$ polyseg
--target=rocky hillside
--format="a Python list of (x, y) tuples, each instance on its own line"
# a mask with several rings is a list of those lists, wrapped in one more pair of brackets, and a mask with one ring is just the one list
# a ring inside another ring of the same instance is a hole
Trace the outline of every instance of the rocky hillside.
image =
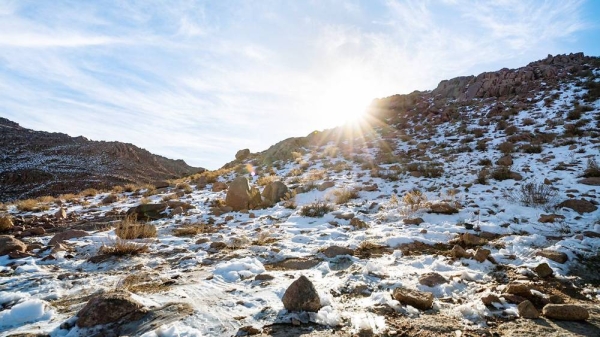
[(308, 137), (289, 138), (258, 154), (242, 149), (223, 169), (187, 176), (159, 189), (117, 190), (90, 195), (21, 201), (0, 206), (0, 331), (9, 336), (35, 335), (64, 336), (343, 336), (549, 336), (600, 336), (600, 137), (600, 59), (579, 54), (552, 56), (520, 68), (443, 81), (435, 90), (377, 99), (363, 123), (312, 133)]
[(115, 142), (105, 142), (91, 141), (83, 137), (71, 137), (65, 134), (35, 131), (23, 128), (16, 123), (0, 117), (0, 201), (4, 201), (50, 195), (56, 196), (65, 193), (75, 193), (88, 188), (105, 188), (120, 184), (131, 183), (148, 183), (158, 180), (171, 179), (199, 172), (204, 169), (191, 167), (181, 160), (172, 160), (156, 155), (130, 144)]

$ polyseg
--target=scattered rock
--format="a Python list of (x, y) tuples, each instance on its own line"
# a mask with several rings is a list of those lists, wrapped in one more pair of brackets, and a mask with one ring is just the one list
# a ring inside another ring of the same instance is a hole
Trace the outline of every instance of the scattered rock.
[(549, 277), (553, 275), (553, 271), (551, 267), (546, 263), (544, 262), (535, 267), (534, 270), (536, 273), (540, 278), (544, 278)]
[(529, 285), (520, 283), (512, 283), (505, 287), (507, 288), (503, 291), (508, 294), (511, 294), (526, 298), (531, 296), (532, 294)]
[(600, 177), (591, 177), (589, 178), (585, 178), (578, 181), (578, 183), (594, 186), (600, 186)]
[(169, 181), (163, 180), (159, 180), (161, 181), (155, 181), (151, 184), (157, 189), (162, 189), (170, 187), (170, 185)]
[(53, 238), (49, 241), (48, 246), (56, 246), (66, 240), (88, 236), (88, 232), (81, 230), (68, 230), (63, 232), (55, 234)]
[(238, 151), (237, 151), (235, 155), (236, 160), (240, 161), (246, 159), (250, 154), (250, 150), (248, 149), (242, 149)]
[(447, 279), (438, 273), (432, 272), (428, 273), (426, 273), (422, 275), (419, 279), (419, 283), (423, 285), (425, 285), (429, 287), (434, 287), (438, 285), (443, 284), (448, 282)]
[(519, 316), (523, 318), (530, 319), (535, 319), (539, 318), (539, 313), (535, 307), (529, 300), (525, 300), (519, 304), (517, 308), (518, 308)]
[(578, 199), (570, 199), (560, 203), (555, 207), (560, 208), (569, 208), (575, 211), (580, 214), (594, 212), (599, 208), (591, 202), (583, 199), (576, 200)]
[(464, 233), (461, 235), (461, 239), (464, 244), (468, 246), (479, 246), (484, 245), (488, 243), (488, 240), (485, 239), (470, 233)]
[(164, 203), (160, 203), (156, 204), (142, 204), (131, 208), (127, 211), (127, 215), (135, 217), (138, 220), (144, 221), (157, 220), (165, 217), (164, 211), (168, 208), (168, 204)]
[(553, 223), (557, 221), (557, 220), (561, 220), (565, 219), (565, 216), (556, 214), (542, 214), (538, 220), (538, 222), (543, 223)]
[(322, 252), (326, 257), (331, 258), (333, 258), (342, 255), (353, 255), (354, 251), (353, 250), (346, 247), (336, 246), (331, 246), (327, 248)]
[(420, 218), (411, 218), (403, 219), (403, 223), (406, 225), (419, 225), (425, 221), (423, 219), (419, 217)]
[(509, 155), (505, 155), (507, 156), (502, 157), (497, 161), (497, 165), (508, 166), (512, 166), (513, 164), (513, 160), (511, 156)]
[(212, 188), (212, 192), (220, 192), (226, 190), (227, 190), (228, 187), (226, 183), (218, 181), (217, 181), (213, 183)]
[(449, 215), (458, 213), (458, 209), (452, 206), (447, 203), (439, 203), (435, 204), (430, 205), (430, 212), (432, 213)]
[(568, 261), (568, 257), (565, 253), (556, 251), (548, 250), (541, 250), (536, 253), (536, 256), (540, 256), (545, 257), (553, 261), (563, 264), (567, 262)]
[(268, 184), (264, 189), (262, 193), (262, 198), (264, 199), (264, 203), (268, 206), (271, 206), (278, 202), (282, 200), (289, 191), (287, 186), (283, 182), (279, 181), (275, 181)]
[(24, 253), (27, 249), (27, 245), (21, 241), (17, 239), (12, 236), (6, 235), (0, 235), (0, 256), (7, 255), (10, 253), (18, 252)]
[(129, 321), (135, 320), (146, 312), (143, 305), (133, 300), (130, 295), (120, 292), (114, 292), (100, 295), (91, 299), (77, 314), (78, 318), (76, 322), (77, 326), (81, 328), (91, 327), (96, 325), (112, 323), (124, 320)]
[(432, 308), (433, 302), (433, 294), (429, 292), (424, 292), (402, 288), (396, 288), (393, 292), (393, 298), (404, 304), (409, 305), (421, 310), (426, 310)]
[(120, 199), (119, 198), (117, 194), (109, 194), (109, 195), (102, 199), (101, 203), (104, 204), (111, 204), (116, 202)]
[(38, 226), (30, 229), (31, 234), (34, 235), (44, 235), (46, 232), (44, 228), (40, 226)]
[(364, 229), (369, 227), (367, 223), (355, 217), (351, 219), (350, 224), (350, 225), (356, 229)]
[(491, 306), (493, 304), (491, 303), (496, 303), (500, 304), (502, 303), (499, 297), (493, 294), (490, 294), (481, 298), (482, 302), (487, 306)]
[(227, 206), (231, 206), (234, 211), (248, 210), (253, 209), (261, 205), (262, 199), (259, 191), (254, 187), (251, 188), (248, 179), (242, 176), (239, 176), (231, 183), (228, 189), (225, 202)]
[(317, 312), (321, 307), (320, 298), (313, 284), (309, 279), (302, 275), (288, 287), (283, 296), (282, 301), (286, 310), (291, 311), (302, 311)]
[(263, 273), (255, 276), (255, 281), (269, 281), (274, 279), (274, 276), (273, 276), (269, 274)]
[(545, 317), (552, 319), (561, 320), (576, 321), (580, 321), (585, 320), (589, 318), (589, 313), (587, 309), (583, 307), (578, 305), (568, 304), (549, 304), (544, 306), (542, 312)]
[(451, 251), (452, 256), (455, 258), (472, 258), (473, 256), (472, 254), (467, 252), (465, 249), (458, 245), (454, 245), (454, 246)]
[(58, 220), (63, 220), (67, 218), (67, 214), (65, 209), (60, 207), (58, 211), (54, 213), (54, 218)]
[(480, 248), (476, 250), (474, 257), (475, 260), (481, 263), (485, 261), (489, 256), (491, 252), (491, 251), (487, 249)]

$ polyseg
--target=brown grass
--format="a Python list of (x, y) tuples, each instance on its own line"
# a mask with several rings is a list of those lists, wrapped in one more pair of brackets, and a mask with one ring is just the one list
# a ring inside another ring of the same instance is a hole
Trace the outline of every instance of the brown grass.
[(270, 175), (268, 176), (263, 176), (257, 179), (257, 185), (261, 186), (265, 186), (275, 181), (280, 181), (281, 179), (281, 178), (275, 175)]
[(19, 211), (26, 212), (35, 212), (44, 211), (49, 209), (49, 205), (40, 205), (40, 204), (37, 200), (33, 199), (25, 199), (27, 200), (23, 200), (17, 201), (16, 206)]
[(51, 196), (42, 196), (37, 198), (37, 201), (41, 203), (53, 203), (56, 199), (55, 197)]
[(0, 215), (0, 232), (2, 232), (10, 230), (13, 226), (12, 220), (10, 216), (6, 215)]
[(61, 200), (63, 200), (66, 202), (73, 202), (78, 200), (79, 198), (78, 196), (72, 193), (67, 193), (69, 194), (63, 194), (59, 196), (60, 201)]
[(204, 223), (199, 224), (185, 225), (181, 227), (177, 228), (173, 230), (173, 235), (180, 237), (185, 236), (194, 236), (198, 234), (206, 233), (210, 233), (214, 232), (214, 227)]
[(87, 188), (89, 189), (86, 189), (81, 192), (80, 191), (80, 196), (87, 197), (92, 197), (98, 194), (100, 192), (96, 189), (92, 188)]
[(409, 208), (412, 212), (416, 211), (426, 206), (427, 201), (427, 197), (419, 190), (417, 188), (406, 193), (403, 197), (403, 201)]
[(277, 239), (273, 237), (273, 233), (269, 230), (263, 230), (259, 232), (258, 233), (255, 241), (252, 242), (253, 245), (263, 246), (277, 241)]
[(148, 243), (139, 243), (118, 238), (112, 241), (107, 244), (102, 245), (99, 250), (99, 254), (106, 254), (108, 255), (119, 256), (138, 255), (144, 253), (148, 253), (149, 249)]
[(147, 273), (135, 273), (127, 276), (118, 282), (117, 286), (119, 290), (123, 289), (133, 293), (155, 293), (163, 291), (169, 288), (169, 285), (161, 280)]
[(359, 193), (355, 189), (351, 189), (345, 187), (341, 189), (335, 189), (335, 190), (330, 193), (332, 193), (334, 202), (339, 205), (348, 203), (350, 200), (359, 198)]
[(138, 223), (134, 218), (128, 217), (118, 224), (115, 229), (115, 233), (120, 239), (129, 240), (133, 239), (152, 238), (157, 236), (157, 231), (155, 226), (150, 224), (142, 223)]
[(127, 184), (123, 186), (124, 193), (125, 192), (132, 192), (136, 191), (137, 187), (136, 185), (132, 184)]

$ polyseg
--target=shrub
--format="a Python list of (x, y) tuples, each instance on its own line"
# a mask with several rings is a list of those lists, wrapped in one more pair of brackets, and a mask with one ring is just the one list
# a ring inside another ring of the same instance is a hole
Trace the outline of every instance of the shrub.
[(263, 246), (274, 242), (278, 240), (272, 236), (272, 232), (269, 230), (261, 230), (257, 235), (256, 240), (252, 241), (252, 245)]
[(322, 217), (333, 210), (333, 207), (325, 201), (321, 200), (316, 200), (315, 202), (306, 205), (301, 208), (300, 213), (302, 216), (311, 217)]
[(307, 181), (314, 181), (321, 180), (325, 179), (327, 175), (327, 170), (311, 169), (308, 173)]
[(119, 200), (119, 196), (117, 194), (113, 193), (110, 194), (106, 196), (106, 197), (102, 199), (101, 203), (104, 204), (110, 204), (118, 201)]
[(525, 144), (521, 148), (524, 153), (534, 154), (535, 153), (541, 153), (543, 150), (542, 146), (539, 144)]
[(23, 200), (17, 201), (16, 205), (18, 210), (24, 212), (35, 212), (44, 211), (49, 209), (49, 206), (45, 205), (40, 205), (38, 201), (34, 199), (25, 199), (27, 200)]
[(38, 197), (36, 200), (41, 203), (51, 203), (55, 201), (56, 199), (55, 197), (51, 196), (40, 196), (42, 197)]
[(535, 120), (531, 118), (526, 118), (524, 119), (523, 119), (522, 123), (524, 126), (528, 126), (533, 125), (535, 124)]
[(185, 194), (189, 194), (193, 192), (193, 190), (189, 183), (188, 183), (182, 182), (184, 183), (179, 183), (176, 185), (176, 189), (183, 190), (183, 191)]
[(275, 181), (277, 181), (281, 180), (281, 178), (275, 175), (269, 175), (267, 176), (263, 176), (257, 179), (256, 183), (260, 186), (265, 186)]
[(92, 188), (88, 188), (79, 193), (81, 196), (86, 197), (92, 197), (98, 194), (100, 192), (96, 189)]
[(334, 197), (334, 202), (339, 205), (348, 203), (351, 199), (357, 199), (359, 196), (358, 192), (354, 189), (344, 188), (340, 189), (335, 189), (332, 193)]
[(167, 201), (174, 200), (178, 199), (178, 197), (176, 193), (172, 193), (172, 194), (165, 195), (162, 197), (162, 201), (167, 202)]
[(441, 177), (444, 172), (442, 163), (428, 162), (423, 163), (411, 163), (406, 166), (406, 171), (415, 171), (421, 173), (423, 177), (430, 178), (434, 178)]
[(108, 245), (102, 245), (99, 250), (99, 253), (104, 254), (116, 256), (136, 255), (148, 252), (149, 248), (148, 243), (140, 243), (122, 239), (118, 238), (116, 240), (112, 240)]
[(79, 197), (76, 195), (72, 193), (67, 193), (69, 194), (63, 194), (59, 196), (60, 201), (61, 200), (63, 200), (66, 202), (72, 202), (77, 201)]
[(491, 160), (488, 158), (484, 158), (480, 160), (479, 159), (478, 165), (487, 166), (492, 166), (492, 160)]
[(413, 189), (405, 194), (402, 199), (404, 203), (408, 206), (410, 210), (414, 212), (414, 211), (418, 210), (423, 207), (427, 201), (427, 197), (421, 191), (417, 189)]
[(475, 138), (482, 138), (486, 131), (486, 129), (480, 128), (476, 128), (471, 130), (472, 133)]
[(112, 192), (115, 193), (122, 193), (124, 191), (124, 187), (119, 185), (117, 185), (112, 187)]
[(483, 152), (487, 151), (488, 145), (487, 147), (487, 142), (483, 140), (479, 141), (478, 141), (476, 145), (476, 150)]
[(514, 150), (514, 144), (511, 142), (504, 142), (498, 145), (498, 149), (501, 153), (505, 154), (509, 154), (513, 152)]
[(588, 159), (587, 166), (584, 172), (583, 177), (589, 178), (592, 177), (600, 177), (600, 168), (595, 159), (591, 159)]
[(13, 228), (13, 223), (11, 217), (7, 215), (1, 215), (0, 218), (0, 232), (4, 232), (9, 230)]
[(213, 232), (213, 228), (210, 226), (206, 224), (202, 223), (198, 224), (186, 225), (173, 230), (173, 235), (181, 237), (182, 236), (194, 236), (198, 234)]
[(584, 131), (579, 128), (576, 124), (566, 124), (565, 123), (564, 128), (563, 136), (568, 137), (574, 137), (583, 136), (584, 132)]
[(479, 171), (477, 175), (476, 181), (478, 184), (487, 185), (488, 181), (489, 172), (485, 169), (483, 169)]
[(509, 125), (511, 126), (507, 126), (504, 130), (504, 133), (507, 135), (511, 135), (515, 134), (519, 131), (518, 127), (514, 125)]
[(136, 185), (132, 184), (127, 184), (123, 186), (123, 190), (126, 192), (133, 192), (137, 189)]
[(528, 182), (530, 183), (523, 184), (513, 197), (516, 200), (526, 206), (543, 206), (547, 205), (553, 201), (557, 195), (557, 193), (550, 185), (542, 184), (544, 183)]
[(127, 217), (117, 225), (115, 229), (115, 233), (120, 239), (129, 240), (134, 239), (151, 238), (157, 236), (157, 231), (155, 226), (151, 224), (143, 223), (139, 223), (133, 218)]
[(501, 181), (505, 180), (513, 178), (512, 177), (512, 173), (510, 169), (510, 167), (500, 165), (495, 168), (491, 173), (491, 177), (496, 180)]

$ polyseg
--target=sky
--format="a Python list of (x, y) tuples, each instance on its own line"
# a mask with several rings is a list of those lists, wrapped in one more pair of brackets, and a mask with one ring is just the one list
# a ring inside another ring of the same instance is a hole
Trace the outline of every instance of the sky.
[(583, 51), (587, 55), (600, 56), (600, 1), (495, 0), (491, 1), (441, 0), (364, 0), (156, 1), (0, 0), (0, 115), (31, 129), (63, 133), (95, 140), (128, 142), (172, 159), (184, 159), (189, 165), (215, 169), (234, 159), (237, 150), (247, 148), (254, 152), (262, 151), (281, 140), (340, 125), (362, 113), (373, 99), (420, 90), (433, 90), (441, 80), (500, 69), (520, 67), (550, 55)]

